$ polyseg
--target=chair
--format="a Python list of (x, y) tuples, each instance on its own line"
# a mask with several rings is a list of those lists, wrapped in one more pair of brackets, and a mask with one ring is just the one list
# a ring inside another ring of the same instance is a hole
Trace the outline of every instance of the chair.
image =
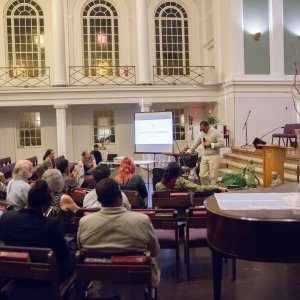
[(134, 190), (131, 190), (121, 189), (122, 191), (127, 197), (132, 209), (140, 208), (141, 207), (140, 196), (138, 192)]
[(2, 166), (6, 165), (11, 164), (11, 158), (9, 157), (4, 157), (6, 158), (1, 158), (0, 161), (0, 166)]
[(66, 156), (62, 155), (57, 157), (54, 159), (54, 165), (57, 166), (61, 161), (65, 159), (65, 157)]
[(187, 192), (186, 191), (173, 189), (173, 190), (154, 191), (152, 195), (152, 207), (155, 208), (170, 208), (177, 209), (180, 215), (189, 207), (193, 206), (192, 203), (191, 198), (191, 194)]
[(6, 201), (0, 201), (0, 215), (2, 211), (2, 213), (5, 211), (9, 210), (13, 210), (13, 206), (9, 203)]
[(179, 235), (179, 229), (181, 225), (178, 222), (178, 215), (177, 211), (173, 209), (171, 210), (167, 210), (155, 210), (157, 214), (150, 218), (156, 233), (161, 249), (175, 249), (176, 261), (176, 274), (177, 282), (179, 281), (180, 261)]
[(91, 191), (91, 189), (79, 188), (73, 188), (70, 195), (71, 197), (78, 206), (81, 207), (83, 206), (83, 202), (85, 195)]
[(186, 177), (184, 176), (188, 177), (189, 176), (192, 169), (196, 168), (198, 159), (198, 154), (190, 154), (192, 155), (182, 156), (179, 159), (179, 160), (181, 168), (182, 169), (184, 173), (183, 176)]
[(230, 146), (229, 145), (229, 130), (228, 130), (226, 125), (224, 125), (223, 128), (223, 138), (225, 139), (226, 143), (226, 147)]
[(185, 247), (185, 251), (186, 269), (187, 279), (190, 280), (190, 248), (203, 247), (207, 247), (207, 242), (206, 238), (207, 234), (207, 214), (206, 210), (203, 206), (202, 208), (191, 208), (186, 211), (186, 224)]
[[(73, 286), (75, 281), (75, 274), (72, 274), (67, 280), (62, 283), (59, 282), (59, 277), (58, 268), (55, 255), (52, 249), (42, 248), (0, 246), (1, 259), (0, 260), (0, 278), (13, 279), (23, 279), (43, 281), (49, 283), (51, 299), (55, 300), (59, 299), (63, 299)], [(5, 288), (0, 291), (5, 293)]]
[(284, 128), (283, 133), (276, 133), (272, 135), (272, 143), (273, 145), (273, 140), (274, 138), (278, 138), (278, 146), (280, 146), (281, 139), (283, 142), (284, 146), (288, 146), (288, 143), (289, 141), (291, 146), (292, 144), (292, 140), (293, 138), (296, 146), (297, 142), (297, 137), (295, 133), (295, 129), (300, 129), (300, 124), (286, 124)]
[[(187, 279), (190, 280), (190, 248), (206, 247), (208, 246), (206, 236), (207, 238), (207, 212), (204, 206), (199, 207), (189, 208), (186, 212), (186, 219), (185, 217), (186, 224), (185, 247), (185, 255), (186, 267)], [(233, 257), (232, 262), (232, 280), (235, 281), (236, 277), (236, 261)]]
[(32, 163), (33, 167), (37, 166), (38, 164), (38, 160), (37, 156), (35, 156), (25, 159), (29, 161)]
[(3, 173), (6, 180), (8, 181), (12, 178), (13, 168), (14, 170), (15, 163), (11, 163), (13, 164), (8, 164), (1, 166), (0, 167), (0, 172), (2, 172)]
[(155, 191), (155, 187), (158, 182), (160, 182), (163, 177), (165, 170), (166, 169), (162, 168), (154, 167), (152, 171), (153, 179), (153, 188)]
[(148, 215), (152, 223), (156, 233), (161, 249), (175, 249), (176, 259), (176, 269), (177, 281), (179, 281), (180, 261), (179, 235), (179, 230), (181, 225), (178, 221), (178, 212), (174, 209), (137, 209), (132, 211)]
[[(125, 284), (146, 284), (149, 292), (152, 291), (151, 274), (151, 260), (149, 252), (142, 253), (140, 252), (118, 253), (104, 253), (99, 250), (82, 249), (76, 253), (76, 268), (79, 290), (79, 299), (86, 299), (85, 292), (85, 283), (91, 281), (106, 281)], [(148, 300), (153, 299), (150, 292), (148, 294)]]

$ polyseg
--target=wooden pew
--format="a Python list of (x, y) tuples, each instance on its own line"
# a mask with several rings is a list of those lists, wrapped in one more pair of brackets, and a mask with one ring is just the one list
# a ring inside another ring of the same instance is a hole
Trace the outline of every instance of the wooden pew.
[[(0, 278), (13, 279), (24, 279), (42, 281), (48, 283), (50, 287), (51, 299), (55, 300), (62, 299), (72, 288), (75, 282), (75, 273), (70, 276), (67, 280), (62, 283), (59, 282), (59, 277), (58, 268), (55, 255), (52, 249), (44, 248), (23, 247), (7, 246), (0, 246)], [(5, 293), (5, 288), (3, 290)]]

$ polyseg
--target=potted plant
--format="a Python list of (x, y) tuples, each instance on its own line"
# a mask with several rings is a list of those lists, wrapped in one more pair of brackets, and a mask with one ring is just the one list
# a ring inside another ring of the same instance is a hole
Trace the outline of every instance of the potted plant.
[(210, 116), (207, 118), (207, 123), (208, 121), (209, 125), (214, 125), (218, 123), (219, 121), (219, 119), (215, 116)]

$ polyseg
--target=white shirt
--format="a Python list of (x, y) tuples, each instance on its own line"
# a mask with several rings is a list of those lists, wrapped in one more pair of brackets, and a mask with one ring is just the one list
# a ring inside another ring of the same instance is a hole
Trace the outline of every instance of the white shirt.
[[(94, 188), (92, 191), (85, 195), (83, 202), (83, 207), (84, 209), (91, 208), (101, 208), (102, 204), (98, 201), (98, 197)], [(131, 208), (131, 206), (126, 195), (122, 192), (122, 202), (124, 207), (128, 210), (132, 209)]]
[(13, 205), (14, 209), (19, 210), (25, 207), (27, 204), (28, 193), (30, 189), (30, 185), (28, 184), (26, 180), (13, 178), (13, 179), (9, 181), (7, 188), (7, 201), (12, 205)]

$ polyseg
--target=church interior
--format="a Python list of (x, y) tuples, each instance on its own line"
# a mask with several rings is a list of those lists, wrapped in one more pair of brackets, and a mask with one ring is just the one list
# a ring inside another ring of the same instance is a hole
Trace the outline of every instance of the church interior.
[[(300, 186), (300, 35), (300, 0), (9, 0), (0, 0), (0, 172), (0, 298), (7, 299), (127, 299), (192, 299), (236, 300), (259, 299), (297, 299), (299, 292), (298, 278), (300, 257)], [(112, 220), (111, 239), (102, 232), (103, 241), (111, 242), (126, 259), (114, 265), (113, 260), (122, 256), (101, 256), (108, 248), (112, 254), (115, 247), (97, 248), (87, 237), (91, 230), (86, 224), (97, 214), (111, 214), (118, 204), (100, 201), (100, 195), (113, 199), (115, 187), (124, 213), (132, 213), (130, 221), (141, 225), (124, 224), (123, 230), (132, 226), (131, 239), (139, 240), (134, 234), (155, 235), (150, 239), (160, 250), (149, 244), (143, 254), (126, 254), (143, 248), (126, 246), (130, 237), (111, 240), (121, 232), (116, 226), (120, 220)], [(65, 242), (56, 247), (36, 232), (43, 229), (53, 232), (62, 215), (65, 227), (53, 239), (64, 233)], [(60, 256), (64, 246), (73, 253), (73, 270), (62, 282)], [(27, 225), (24, 211), (38, 211), (44, 225)], [(85, 206), (86, 196), (93, 194), (97, 206)], [(35, 199), (48, 197), (45, 188), (53, 200), (43, 205)], [(143, 257), (144, 263), (132, 262), (128, 257)], [(65, 184), (56, 190), (60, 182), (53, 183), (59, 175)], [(22, 227), (28, 234), (33, 229), (32, 239), (23, 236)], [(20, 293), (14, 293), (15, 285), (21, 284)], [(49, 253), (39, 251), (34, 248), (47, 248)], [(142, 295), (132, 292), (140, 287)], [(150, 227), (139, 231), (146, 222)]]

